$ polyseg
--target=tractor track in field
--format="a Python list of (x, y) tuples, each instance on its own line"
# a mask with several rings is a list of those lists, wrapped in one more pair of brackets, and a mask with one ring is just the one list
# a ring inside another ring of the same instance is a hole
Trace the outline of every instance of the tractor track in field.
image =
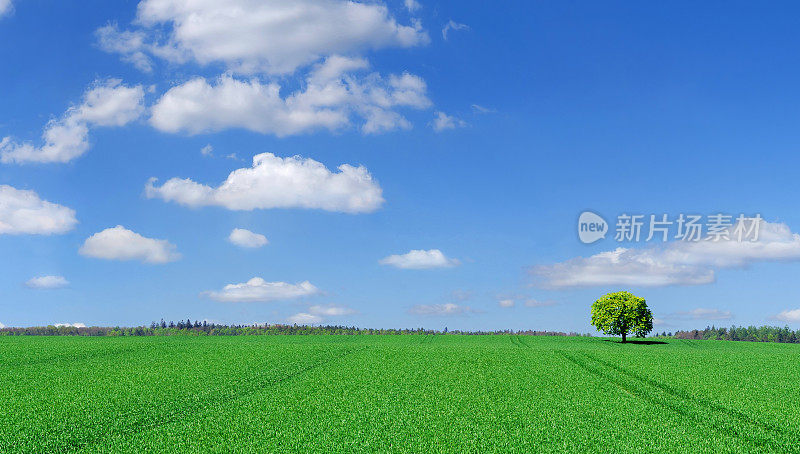
[[(778, 451), (787, 451), (786, 446), (771, 438), (759, 437), (752, 434), (751, 429), (778, 436), (800, 444), (800, 436), (797, 432), (785, 429), (775, 424), (758, 420), (742, 412), (694, 395), (598, 358), (588, 353), (576, 351), (568, 353), (561, 350), (553, 350), (556, 354), (602, 380), (613, 384), (626, 393), (672, 411), (680, 415), (693, 420), (702, 425), (710, 426), (715, 430), (730, 436), (746, 439), (756, 445)], [(704, 416), (710, 413), (728, 421), (732, 427), (741, 426), (744, 430), (732, 430), (722, 424), (710, 421)], [(511, 336), (511, 343), (519, 347), (532, 348), (519, 336)], [(694, 407), (693, 411), (683, 407), (679, 402), (685, 402)]]
[(511, 343), (516, 346), (520, 348), (530, 348), (530, 346), (525, 342), (523, 340), (521, 335), (511, 335), (510, 338)]
[[(761, 421), (751, 417), (745, 413), (725, 406), (716, 402), (696, 396), (653, 379), (623, 368), (593, 356), (587, 353), (581, 353), (586, 357), (628, 376), (633, 379), (646, 383), (663, 391), (677, 398), (693, 402), (699, 406), (705, 407), (710, 410), (719, 413), (725, 413), (730, 417), (738, 420), (744, 423), (758, 426), (765, 431), (773, 432), (785, 436), (792, 435), (797, 439), (799, 434), (795, 432), (786, 430), (775, 424)], [(800, 438), (794, 441), (800, 442)]]
[(689, 347), (695, 349), (700, 349), (700, 348), (693, 340), (681, 339), (681, 344)]
[[(800, 442), (796, 432), (786, 430), (776, 425), (757, 420), (741, 412), (693, 395), (597, 358), (585, 352), (573, 352), (569, 354), (560, 350), (553, 351), (575, 365), (606, 382), (613, 384), (625, 392), (650, 403), (674, 412), (700, 425), (707, 426), (720, 433), (736, 438), (742, 438), (757, 446), (776, 452), (789, 452), (786, 445), (768, 436), (758, 436), (752, 433), (753, 429), (765, 434), (777, 435), (784, 439), (789, 438), (796, 443)], [(725, 422), (717, 422), (708, 418), (708, 414), (712, 414)]]
[[(311, 362), (289, 373), (275, 377), (262, 377), (268, 372), (258, 373), (234, 381), (232, 386), (226, 388), (210, 391), (188, 403), (188, 405), (178, 410), (159, 415), (151, 420), (142, 412), (129, 412), (121, 415), (122, 419), (127, 417), (133, 421), (131, 425), (112, 432), (102, 432), (102, 423), (96, 424), (88, 439), (68, 441), (58, 445), (51, 445), (47, 447), (47, 452), (74, 452), (84, 450), (100, 443), (112, 436), (139, 434), (156, 429), (208, 409), (211, 406), (230, 402), (256, 393), (270, 387), (277, 386), (315, 370), (338, 361), (353, 354), (368, 350), (368, 345), (360, 348), (349, 349), (338, 355)], [(145, 421), (135, 422), (137, 416), (142, 417)]]

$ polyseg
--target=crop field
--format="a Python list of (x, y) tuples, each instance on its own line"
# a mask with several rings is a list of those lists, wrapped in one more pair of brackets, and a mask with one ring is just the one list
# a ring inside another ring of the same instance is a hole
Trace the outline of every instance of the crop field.
[(616, 452), (651, 451), (788, 452), (800, 449), (800, 346), (788, 344), (672, 340), (659, 343), (624, 345), (601, 338), (514, 336), (409, 335), (405, 336), (281, 336), (93, 338), (85, 337), (0, 337), (0, 452), (140, 452), (144, 451), (289, 452), (411, 451), (415, 452), (564, 451)]

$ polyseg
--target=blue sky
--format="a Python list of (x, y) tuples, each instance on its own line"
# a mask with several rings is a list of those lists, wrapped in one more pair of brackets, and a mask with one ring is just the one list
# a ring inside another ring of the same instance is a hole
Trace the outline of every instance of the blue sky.
[[(796, 207), (800, 105), (797, 8), (789, 2), (766, 10), (744, 3), (644, 5), (547, 2), (378, 2), (302, 1), (287, 10), (280, 2), (221, 1), (63, 2), (14, 0), (0, 5), (0, 186), (0, 323), (10, 327), (74, 322), (89, 325), (137, 325), (160, 319), (205, 319), (228, 323), (308, 322), (380, 327), (589, 331), (589, 305), (606, 292), (627, 289), (647, 298), (662, 330), (736, 324), (787, 324), (799, 329), (800, 220)], [(693, 245), (615, 242), (612, 237), (584, 245), (576, 233), (578, 215), (587, 209), (603, 216), (612, 228), (619, 214), (760, 214), (765, 221), (760, 244)], [(562, 273), (572, 285), (552, 285), (552, 273)], [(235, 245), (229, 238), (234, 228), (244, 231)]]

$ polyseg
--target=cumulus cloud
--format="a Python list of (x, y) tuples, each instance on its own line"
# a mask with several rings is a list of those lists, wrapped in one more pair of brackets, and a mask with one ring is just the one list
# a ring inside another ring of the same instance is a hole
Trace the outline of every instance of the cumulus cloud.
[(433, 249), (429, 250), (412, 250), (407, 253), (399, 255), (389, 255), (378, 262), (383, 265), (388, 265), (403, 269), (420, 269), (443, 268), (453, 267), (460, 264), (460, 260), (446, 257), (439, 249)]
[(203, 147), (202, 147), (200, 151), (203, 156), (212, 156), (213, 154), (213, 146), (209, 144), (208, 144)]
[(53, 325), (56, 327), (69, 327), (82, 328), (86, 328), (86, 325), (83, 323), (57, 323)]
[[(0, 18), (4, 17), (3, 16), (11, 14), (13, 11), (13, 5), (11, 1), (12, 0), (0, 0)], [(2, 327), (1, 325), (0, 328)]]
[(329, 305), (327, 306), (316, 305), (309, 307), (309, 313), (320, 316), (333, 317), (349, 315), (356, 313), (356, 311), (350, 308), (339, 306)]
[[(360, 3), (343, 0), (305, 0), (293, 1), (228, 0), (217, 2), (187, 2), (180, 0), (144, 0), (139, 4), (135, 30), (121, 30), (117, 24), (109, 24), (97, 30), (96, 34), (100, 48), (118, 54), (144, 71), (151, 71), (154, 57), (177, 63), (221, 64), (227, 71), (215, 80), (196, 77), (170, 89), (152, 106), (151, 125), (164, 132), (195, 134), (238, 128), (279, 136), (287, 136), (319, 130), (337, 131), (357, 125), (365, 135), (410, 128), (412, 124), (399, 112), (401, 108), (422, 109), (430, 106), (425, 82), (417, 76), (406, 74), (381, 75), (376, 73), (356, 75), (370, 66), (361, 55), (365, 50), (392, 47), (412, 47), (430, 41), (417, 20), (411, 25), (401, 25), (390, 15), (386, 6), (378, 3)], [(280, 75), (297, 73), (304, 78), (298, 89), (289, 92), (278, 83)], [(414, 0), (410, 0), (409, 7), (419, 6)]]
[(25, 284), (28, 287), (34, 289), (55, 289), (67, 287), (70, 283), (63, 276), (47, 275), (45, 276), (35, 277), (28, 280)]
[(442, 30), (442, 35), (444, 40), (448, 40), (448, 32), (452, 30), (453, 31), (468, 30), (470, 26), (454, 22), (451, 18), (445, 25)]
[(289, 323), (301, 325), (316, 324), (322, 323), (328, 317), (337, 317), (356, 313), (357, 312), (349, 308), (331, 305), (323, 306), (319, 305), (316, 305), (309, 307), (308, 312), (301, 312), (286, 318)]
[(68, 111), (69, 118), (94, 126), (112, 126), (121, 127), (139, 118), (145, 112), (143, 103), (144, 91), (142, 85), (130, 86), (123, 85), (119, 79), (110, 79), (103, 81), (97, 81), (85, 92), (82, 105)]
[(160, 264), (178, 260), (181, 256), (176, 251), (176, 246), (165, 240), (147, 238), (120, 225), (106, 229), (87, 238), (79, 250), (80, 254), (90, 257), (113, 260), (137, 260), (147, 263)]
[[(625, 286), (656, 286), (709, 284), (715, 281), (715, 269), (742, 268), (758, 262), (800, 260), (800, 235), (793, 233), (786, 224), (760, 221), (758, 241), (737, 241), (731, 233), (728, 240), (712, 241), (678, 241), (644, 249), (621, 248), (596, 254), (587, 258), (580, 257), (556, 264), (530, 267), (529, 271), (540, 286), (550, 288), (561, 288), (618, 285)], [(729, 232), (735, 231), (735, 225)]]
[(147, 43), (148, 37), (146, 33), (142, 31), (121, 31), (116, 23), (111, 23), (96, 30), (95, 35), (97, 39), (99, 47), (106, 52), (119, 54), (124, 62), (133, 64), (138, 70), (148, 73), (152, 71), (152, 63), (147, 51), (153, 51), (157, 48)]
[(300, 282), (296, 284), (292, 284), (284, 282), (268, 282), (259, 277), (254, 277), (245, 283), (233, 284), (228, 284), (220, 291), (207, 291), (202, 294), (214, 300), (222, 302), (266, 302), (280, 300), (285, 300), (315, 295), (319, 293), (318, 289), (308, 281)]
[(382, 191), (365, 167), (343, 164), (338, 167), (339, 172), (331, 172), (321, 163), (309, 158), (304, 159), (298, 156), (282, 158), (270, 153), (254, 155), (252, 168), (243, 168), (231, 172), (225, 182), (215, 188), (186, 179), (172, 178), (160, 186), (155, 186), (155, 179), (151, 179), (146, 186), (146, 197), (159, 198), (192, 207), (209, 206), (219, 206), (232, 210), (244, 210), (282, 208), (307, 208), (352, 213), (371, 212), (376, 210), (383, 204)]
[(410, 13), (413, 13), (422, 8), (422, 5), (416, 0), (404, 0), (403, 4)]
[(420, 9), (421, 8), (421, 4), (416, 0), (404, 0), (404, 5), (407, 10), (412, 13), (413, 13)]
[(0, 323), (0, 329), (7, 327), (2, 323)]
[(800, 322), (800, 309), (795, 309), (791, 310), (785, 310), (781, 312), (774, 317), (775, 319), (787, 322), (794, 322), (792, 323)]
[(170, 89), (152, 107), (151, 125), (163, 132), (196, 134), (239, 128), (280, 137), (320, 130), (337, 131), (358, 123), (363, 133), (370, 134), (410, 128), (411, 124), (398, 112), (398, 108), (424, 109), (432, 105), (426, 94), (427, 85), (420, 77), (407, 73), (385, 77), (373, 72), (360, 78), (346, 72), (365, 68), (367, 64), (364, 60), (333, 56), (316, 66), (308, 77), (304, 88), (283, 96), (278, 82), (262, 82), (256, 79), (242, 80), (225, 74), (211, 82), (199, 76)]
[(466, 122), (462, 120), (452, 116), (450, 116), (440, 111), (435, 112), (435, 117), (431, 125), (435, 131), (440, 132), (445, 130), (468, 126)]
[(468, 306), (463, 306), (453, 303), (447, 303), (443, 304), (423, 305), (414, 305), (408, 312), (413, 315), (430, 316), (442, 316), (463, 315), (474, 311)]
[(287, 74), (330, 55), (339, 54), (354, 55), (365, 51), (393, 47), (411, 47), (425, 44), (430, 40), (417, 21), (409, 25), (399, 24), (391, 15), (385, 5), (374, 2), (359, 3), (345, 0), (297, 0), (290, 2), (279, 0), (229, 0), (213, 1), (143, 0), (138, 4), (135, 29), (122, 31), (114, 23), (98, 30), (97, 35), (101, 48), (122, 55), (123, 59), (146, 71), (152, 67), (151, 56), (175, 63), (195, 62), (202, 65), (220, 64), (230, 71), (241, 73)]
[(498, 305), (503, 308), (509, 308), (514, 306), (516, 302), (512, 299), (504, 299), (499, 301), (498, 300)]
[(97, 81), (85, 92), (82, 104), (69, 108), (61, 118), (49, 121), (43, 132), (43, 145), (38, 147), (28, 142), (19, 143), (6, 136), (0, 142), (0, 163), (61, 163), (68, 162), (84, 154), (89, 148), (89, 127), (98, 126), (123, 126), (140, 117), (144, 111), (144, 91), (141, 85), (131, 87), (123, 85), (119, 79), (111, 79), (104, 81)]
[(0, 185), (0, 234), (42, 234), (47, 235), (64, 233), (73, 229), (77, 223), (74, 210), (39, 198), (37, 193), (31, 190), (20, 190), (8, 185)]
[(287, 321), (292, 324), (302, 325), (317, 324), (321, 323), (324, 319), (320, 316), (308, 313), (302, 313), (302, 312), (293, 315), (287, 318)]
[(268, 240), (264, 235), (255, 233), (246, 229), (234, 228), (227, 239), (233, 244), (241, 247), (250, 248), (258, 248), (268, 244)]
[(663, 319), (688, 320), (728, 320), (733, 318), (733, 314), (731, 312), (718, 309), (701, 308), (697, 308), (689, 311), (681, 311), (665, 315)]

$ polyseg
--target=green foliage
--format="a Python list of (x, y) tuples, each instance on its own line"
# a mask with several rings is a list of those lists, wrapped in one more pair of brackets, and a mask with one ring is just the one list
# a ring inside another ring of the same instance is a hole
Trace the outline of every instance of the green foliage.
[(481, 452), (793, 452), (800, 443), (800, 376), (797, 363), (798, 345), (720, 342), (666, 339), (663, 343), (622, 348), (604, 338), (500, 335), (492, 336), (425, 335), (403, 336), (276, 336), (150, 336), (146, 337), (18, 336), (0, 338), (0, 453), (133, 452)]
[(653, 328), (653, 316), (647, 306), (644, 298), (638, 297), (629, 292), (623, 291), (607, 294), (593, 303), (591, 310), (591, 324), (604, 333), (614, 335), (621, 335), (624, 343), (628, 334), (632, 333), (639, 337), (645, 337)]

